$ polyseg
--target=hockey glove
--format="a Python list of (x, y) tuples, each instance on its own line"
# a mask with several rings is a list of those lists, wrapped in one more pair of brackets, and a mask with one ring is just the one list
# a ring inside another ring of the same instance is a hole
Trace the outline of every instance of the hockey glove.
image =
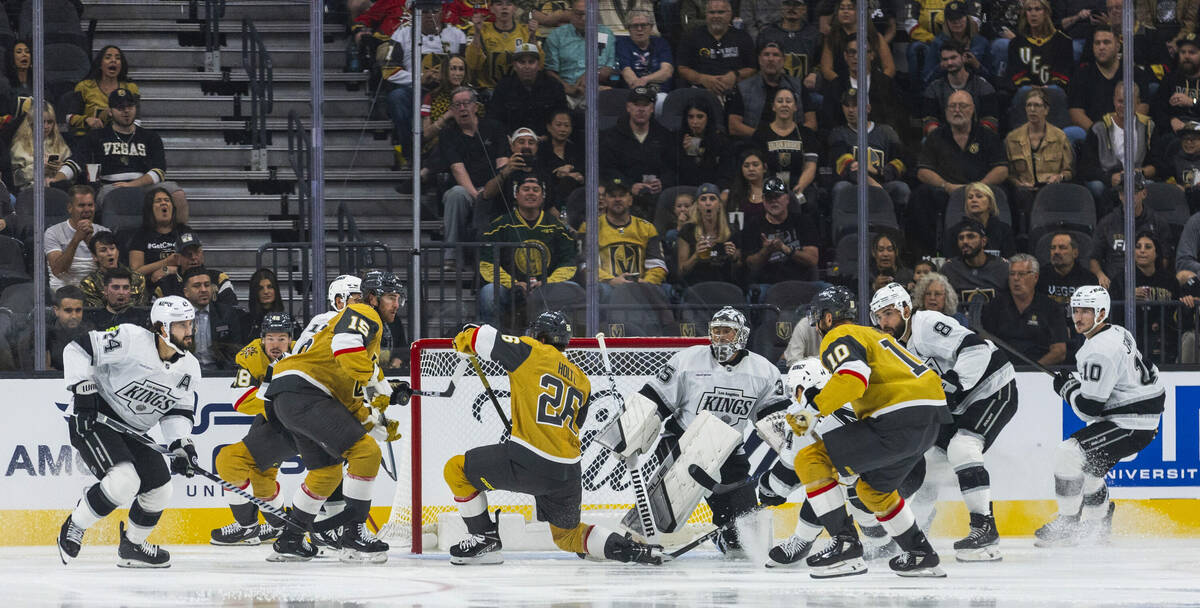
[(1059, 372), (1055, 374), (1053, 381), (1053, 387), (1056, 393), (1065, 400), (1069, 401), (1071, 393), (1079, 389), (1081, 385), (1080, 381), (1069, 372)]
[(786, 416), (786, 420), (795, 435), (804, 436), (814, 425), (818, 413), (810, 409), (798, 409), (800, 410), (789, 412)]
[(816, 396), (821, 392), (821, 388), (817, 386), (812, 386), (805, 389), (803, 394), (804, 398), (804, 404), (814, 410), (819, 409), (815, 403)]
[(960, 383), (957, 372), (953, 370), (948, 370), (942, 376), (942, 386), (948, 406), (953, 409), (960, 403), (965, 395)]
[(195, 469), (199, 466), (197, 452), (191, 439), (186, 437), (175, 440), (168, 446), (171, 451), (170, 456), (171, 461), (170, 466), (172, 473), (182, 475), (189, 478), (193, 477), (195, 473)]
[(373, 408), (383, 412), (391, 403), (392, 385), (388, 382), (380, 368), (376, 366), (372, 373), (372, 379), (363, 387), (365, 400)]
[(787, 496), (782, 496), (775, 492), (770, 486), (770, 473), (769, 471), (760, 476), (758, 481), (757, 488), (758, 497), (760, 504), (767, 506), (776, 506), (784, 504), (787, 500)]
[(463, 328), (454, 338), (453, 344), (456, 351), (469, 355), (476, 354), (472, 344), (477, 330), (479, 326), (472, 324), (466, 324)]
[(392, 388), (391, 397), (391, 403), (401, 405), (407, 405), (410, 401), (412, 394), (412, 390), (410, 384), (404, 381), (396, 381), (391, 383)]
[(367, 434), (378, 441), (391, 442), (398, 439), (402, 436), (398, 430), (399, 421), (387, 419), (381, 412), (373, 412), (363, 424)]
[(77, 434), (84, 436), (94, 433), (99, 407), (99, 398), (97, 392), (97, 385), (92, 380), (86, 380), (76, 384), (72, 389), (74, 393), (73, 403), (74, 407), (74, 414), (71, 421)]

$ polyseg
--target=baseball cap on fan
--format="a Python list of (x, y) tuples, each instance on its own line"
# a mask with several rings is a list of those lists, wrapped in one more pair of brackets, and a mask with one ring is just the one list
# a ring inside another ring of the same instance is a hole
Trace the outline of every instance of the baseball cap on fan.
[(187, 248), (196, 247), (202, 247), (201, 241), (196, 233), (188, 231), (180, 234), (177, 239), (175, 251), (178, 253), (183, 253)]
[(515, 45), (514, 51), (512, 57), (512, 61), (516, 61), (520, 57), (530, 55), (539, 60), (541, 55), (539, 47), (536, 44), (527, 42), (522, 42)]
[(114, 90), (108, 97), (108, 107), (115, 109), (137, 105), (139, 99), (138, 95), (122, 87)]
[(655, 103), (656, 99), (656, 91), (646, 86), (639, 86), (630, 90), (627, 98), (627, 102), (632, 103), (642, 102)]
[(953, 20), (968, 16), (968, 10), (965, 3), (957, 0), (949, 3), (944, 8), (946, 20)]

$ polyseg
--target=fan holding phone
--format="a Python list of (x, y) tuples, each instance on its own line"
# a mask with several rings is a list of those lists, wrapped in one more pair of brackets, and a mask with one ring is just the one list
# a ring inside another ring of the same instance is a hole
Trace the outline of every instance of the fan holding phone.
[[(21, 104), (25, 111), (13, 139), (11, 149), (14, 190), (20, 190), (29, 186), (34, 178), (33, 141), (33, 125), (30, 118), (35, 114), (28, 111), (32, 102)], [(42, 114), (44, 125), (44, 161), (43, 177), (48, 185), (71, 154), (70, 150), (59, 130), (53, 107), (47, 103)]]

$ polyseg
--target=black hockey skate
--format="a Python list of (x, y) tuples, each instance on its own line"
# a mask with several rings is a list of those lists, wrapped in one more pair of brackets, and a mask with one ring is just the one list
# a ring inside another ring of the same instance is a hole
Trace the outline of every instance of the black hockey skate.
[(785, 541), (772, 547), (768, 553), (768, 559), (765, 566), (769, 568), (800, 565), (801, 560), (808, 554), (812, 547), (813, 541), (805, 540), (797, 535), (793, 535)]
[(274, 562), (308, 561), (317, 555), (317, 549), (307, 540), (302, 532), (288, 529), (282, 532), (272, 545), (273, 553), (267, 557), (267, 561)]
[(1108, 542), (1111, 534), (1112, 524), (1115, 507), (1115, 503), (1109, 501), (1106, 514), (1103, 518), (1092, 520), (1081, 520), (1080, 525), (1080, 542), (1091, 544), (1104, 544)]
[(57, 542), (60, 558), (64, 565), (79, 554), (85, 529), (74, 523), (70, 514), (61, 526)]
[(1001, 561), (1002, 557), (999, 548), (999, 538), (993, 514), (970, 513), (970, 530), (967, 536), (953, 544), (956, 554), (956, 560), (963, 562)]
[(664, 560), (662, 545), (644, 543), (634, 540), (631, 534), (626, 533), (624, 537), (610, 535), (604, 548), (605, 555), (610, 559), (625, 563), (634, 563), (654, 565), (661, 565)]
[(891, 559), (902, 551), (894, 540), (889, 537), (882, 542), (868, 542), (863, 544), (863, 559), (868, 562)]
[(335, 528), (324, 532), (315, 532), (310, 534), (311, 543), (317, 548), (319, 558), (336, 556), (341, 551), (340, 528)]
[(503, 563), (503, 557), (501, 553), (502, 545), (498, 532), (494, 529), (482, 534), (473, 534), (450, 548), (451, 563), (457, 565), (491, 565)]
[(117, 566), (125, 568), (166, 568), (170, 566), (170, 553), (154, 544), (144, 541), (139, 544), (131, 543), (126, 534), (123, 521), (119, 525), (120, 537), (120, 543), (118, 549), (119, 560)]
[(863, 550), (861, 542), (856, 536), (846, 535), (838, 535), (831, 539), (821, 550), (807, 558), (806, 563), (812, 569), (810, 576), (818, 579), (839, 577), (863, 574), (867, 574), (867, 566), (863, 558)]
[(343, 526), (340, 533), (340, 544), (342, 551), (339, 558), (342, 562), (353, 563), (384, 563), (388, 560), (387, 552), (390, 548), (387, 543), (378, 539), (368, 530), (365, 522)]
[(211, 530), (210, 544), (221, 546), (232, 546), (236, 545), (257, 546), (262, 542), (259, 525), (244, 526), (235, 522), (218, 529)]
[(260, 523), (257, 527), (258, 537), (260, 542), (268, 542), (278, 538), (283, 531), (283, 527), (281, 526), (277, 527), (269, 523)]
[(904, 552), (888, 561), (889, 566), (897, 575), (905, 577), (945, 577), (946, 573), (939, 567), (940, 559), (938, 555), (927, 542), (924, 547), (913, 551)]
[(1072, 546), (1078, 543), (1079, 538), (1082, 528), (1078, 515), (1068, 516), (1059, 514), (1055, 519), (1039, 528), (1035, 533), (1036, 538), (1034, 545), (1042, 548), (1065, 546)]

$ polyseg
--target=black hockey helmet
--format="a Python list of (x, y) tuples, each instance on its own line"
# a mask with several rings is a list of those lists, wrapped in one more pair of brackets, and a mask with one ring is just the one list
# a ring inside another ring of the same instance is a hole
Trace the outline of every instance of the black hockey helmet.
[(558, 311), (548, 311), (540, 314), (528, 327), (526, 331), (526, 336), (531, 337), (545, 344), (551, 345), (561, 351), (566, 349), (572, 334), (571, 326), (563, 313)]
[(261, 327), (260, 337), (264, 337), (269, 333), (287, 333), (290, 339), (294, 325), (292, 318), (287, 312), (270, 312), (263, 316)]
[(855, 321), (857, 317), (857, 303), (854, 294), (843, 286), (831, 286), (818, 293), (811, 302), (809, 312), (809, 319), (814, 327), (818, 326), (818, 322), (826, 313), (830, 313), (834, 322), (841, 320)]
[(394, 273), (387, 271), (374, 270), (367, 273), (363, 278), (361, 282), (361, 291), (364, 297), (368, 295), (381, 296), (385, 294), (395, 293), (401, 295), (401, 300), (400, 304), (404, 305), (406, 297), (405, 287), (403, 283)]

